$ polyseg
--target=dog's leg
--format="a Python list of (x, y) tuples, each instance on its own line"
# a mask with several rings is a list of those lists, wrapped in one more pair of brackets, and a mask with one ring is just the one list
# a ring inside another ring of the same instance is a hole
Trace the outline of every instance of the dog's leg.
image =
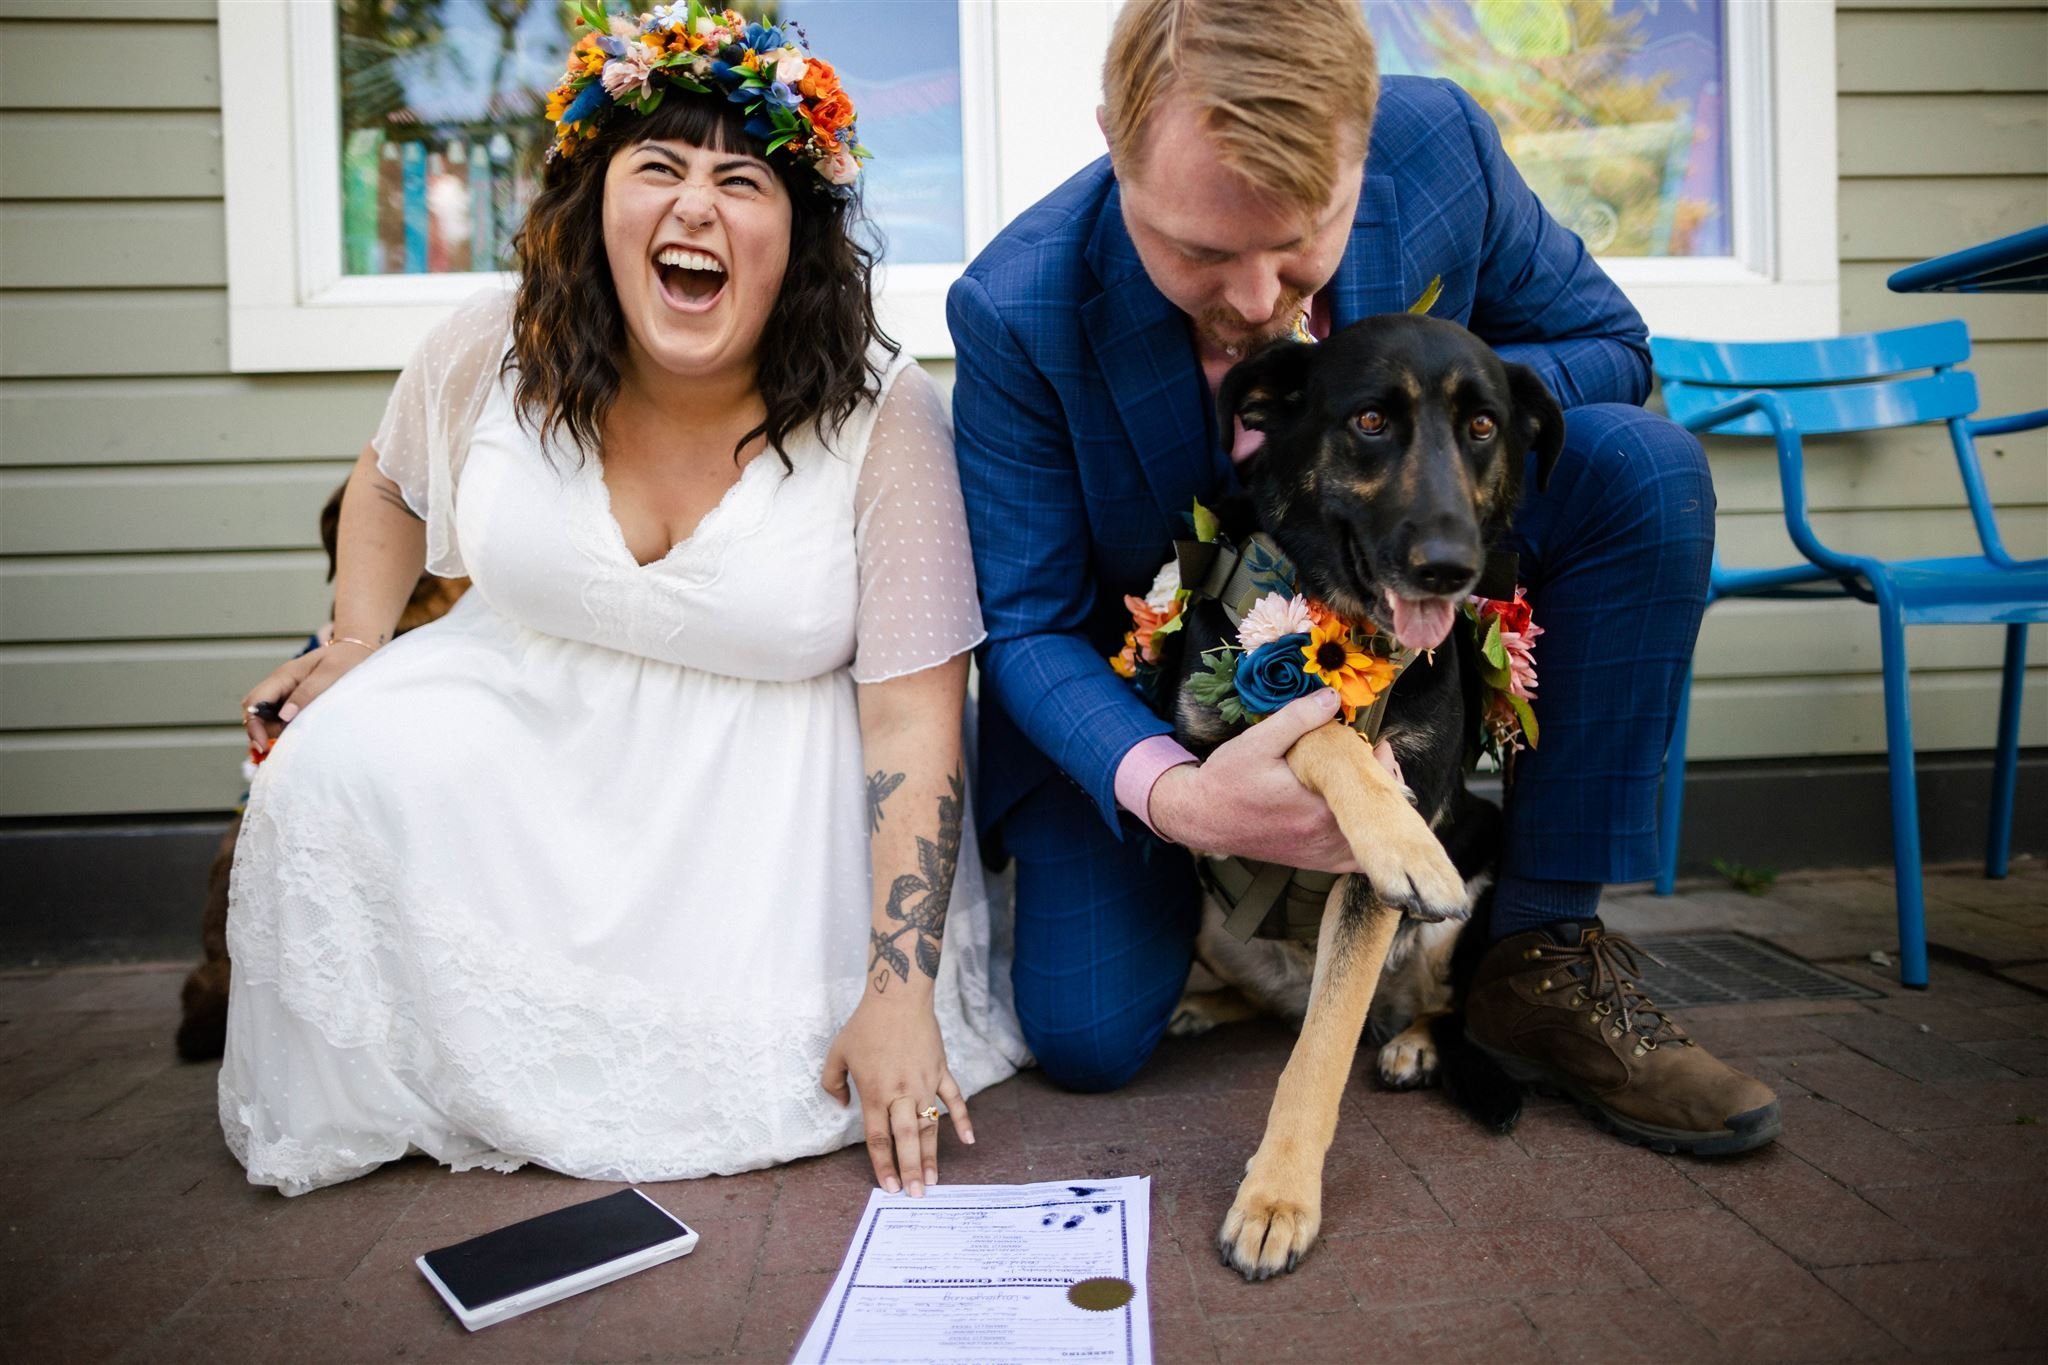
[(1398, 780), (1376, 760), (1361, 734), (1333, 721), (1298, 739), (1286, 756), (1291, 769), (1303, 784), (1323, 797), (1345, 835), (1361, 871), (1382, 902), (1421, 920), (1463, 919), (1469, 909), (1469, 897), (1462, 877), (1438, 838), (1407, 799)]
[(1177, 1037), (1189, 1037), (1201, 1035), (1220, 1025), (1259, 1018), (1261, 1011), (1234, 988), (1226, 986), (1212, 991), (1185, 991), (1168, 1026), (1169, 1035)]
[(1322, 1167), (1372, 996), (1401, 912), (1379, 901), (1361, 877), (1347, 877), (1334, 887), (1323, 917), (1308, 1010), (1299, 1037), (1280, 1078), (1263, 1137), (1218, 1235), (1221, 1258), (1251, 1280), (1291, 1270), (1313, 1242), (1319, 1229)]

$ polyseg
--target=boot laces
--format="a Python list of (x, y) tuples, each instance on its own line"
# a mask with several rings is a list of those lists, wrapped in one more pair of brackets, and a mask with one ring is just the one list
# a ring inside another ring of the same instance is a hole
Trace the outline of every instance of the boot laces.
[(1619, 1036), (1636, 1032), (1650, 1049), (1664, 1042), (1691, 1043), (1681, 1027), (1658, 1007), (1641, 985), (1640, 957), (1662, 966), (1668, 965), (1625, 936), (1589, 928), (1577, 945), (1542, 943), (1527, 954), (1533, 960), (1560, 966), (1598, 1013), (1618, 1015)]

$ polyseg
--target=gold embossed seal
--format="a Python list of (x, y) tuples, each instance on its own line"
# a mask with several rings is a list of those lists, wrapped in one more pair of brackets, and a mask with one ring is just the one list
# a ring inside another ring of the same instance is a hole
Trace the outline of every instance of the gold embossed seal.
[(1135, 1287), (1127, 1280), (1116, 1277), (1098, 1277), (1078, 1281), (1071, 1285), (1067, 1293), (1070, 1302), (1083, 1309), (1098, 1312), (1112, 1311), (1126, 1306), (1135, 1296)]

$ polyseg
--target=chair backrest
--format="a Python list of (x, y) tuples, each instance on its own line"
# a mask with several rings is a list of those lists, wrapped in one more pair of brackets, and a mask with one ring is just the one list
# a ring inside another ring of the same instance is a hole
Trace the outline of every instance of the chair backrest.
[[(1652, 361), (1672, 417), (1691, 427), (1693, 419), (1755, 390), (1769, 390), (1779, 396), (1802, 431), (1809, 435), (1885, 428), (1968, 416), (1976, 410), (1978, 397), (1973, 375), (1949, 368), (1969, 357), (1967, 325), (1958, 320), (1887, 331), (1805, 341), (1744, 343), (1652, 338)], [(1754, 412), (1711, 428), (1715, 434), (1770, 435), (1770, 427)]]

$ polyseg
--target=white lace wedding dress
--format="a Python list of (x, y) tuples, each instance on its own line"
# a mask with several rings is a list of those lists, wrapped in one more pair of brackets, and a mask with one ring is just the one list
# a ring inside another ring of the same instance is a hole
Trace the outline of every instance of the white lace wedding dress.
[[(694, 533), (658, 562), (636, 565), (614, 521), (598, 461), (542, 444), (516, 420), (499, 364), (508, 345), (509, 298), (492, 292), (439, 328), (402, 376), (375, 441), (381, 466), (427, 523), (430, 569), (475, 584), (449, 616), (379, 649), (292, 723), (255, 779), (234, 866), (228, 936), (235, 971), (218, 1107), (227, 1141), (254, 1181), (294, 1194), (354, 1177), (416, 1149), (458, 1169), (535, 1163), (578, 1176), (643, 1182), (739, 1171), (838, 1148), (861, 1137), (859, 1104), (841, 1110), (817, 1085), (826, 1046), (860, 999), (870, 914), (865, 779), (854, 688), (938, 664), (982, 638), (948, 424), (929, 379), (906, 361), (890, 364), (885, 395), (832, 437), (791, 443), (792, 474), (771, 450), (757, 457)], [(951, 1071), (970, 1096), (1026, 1060), (1009, 995), (1006, 934), (993, 934), (971, 819), (966, 820), (935, 998)], [(884, 819), (937, 823), (937, 812), (884, 806)]]

